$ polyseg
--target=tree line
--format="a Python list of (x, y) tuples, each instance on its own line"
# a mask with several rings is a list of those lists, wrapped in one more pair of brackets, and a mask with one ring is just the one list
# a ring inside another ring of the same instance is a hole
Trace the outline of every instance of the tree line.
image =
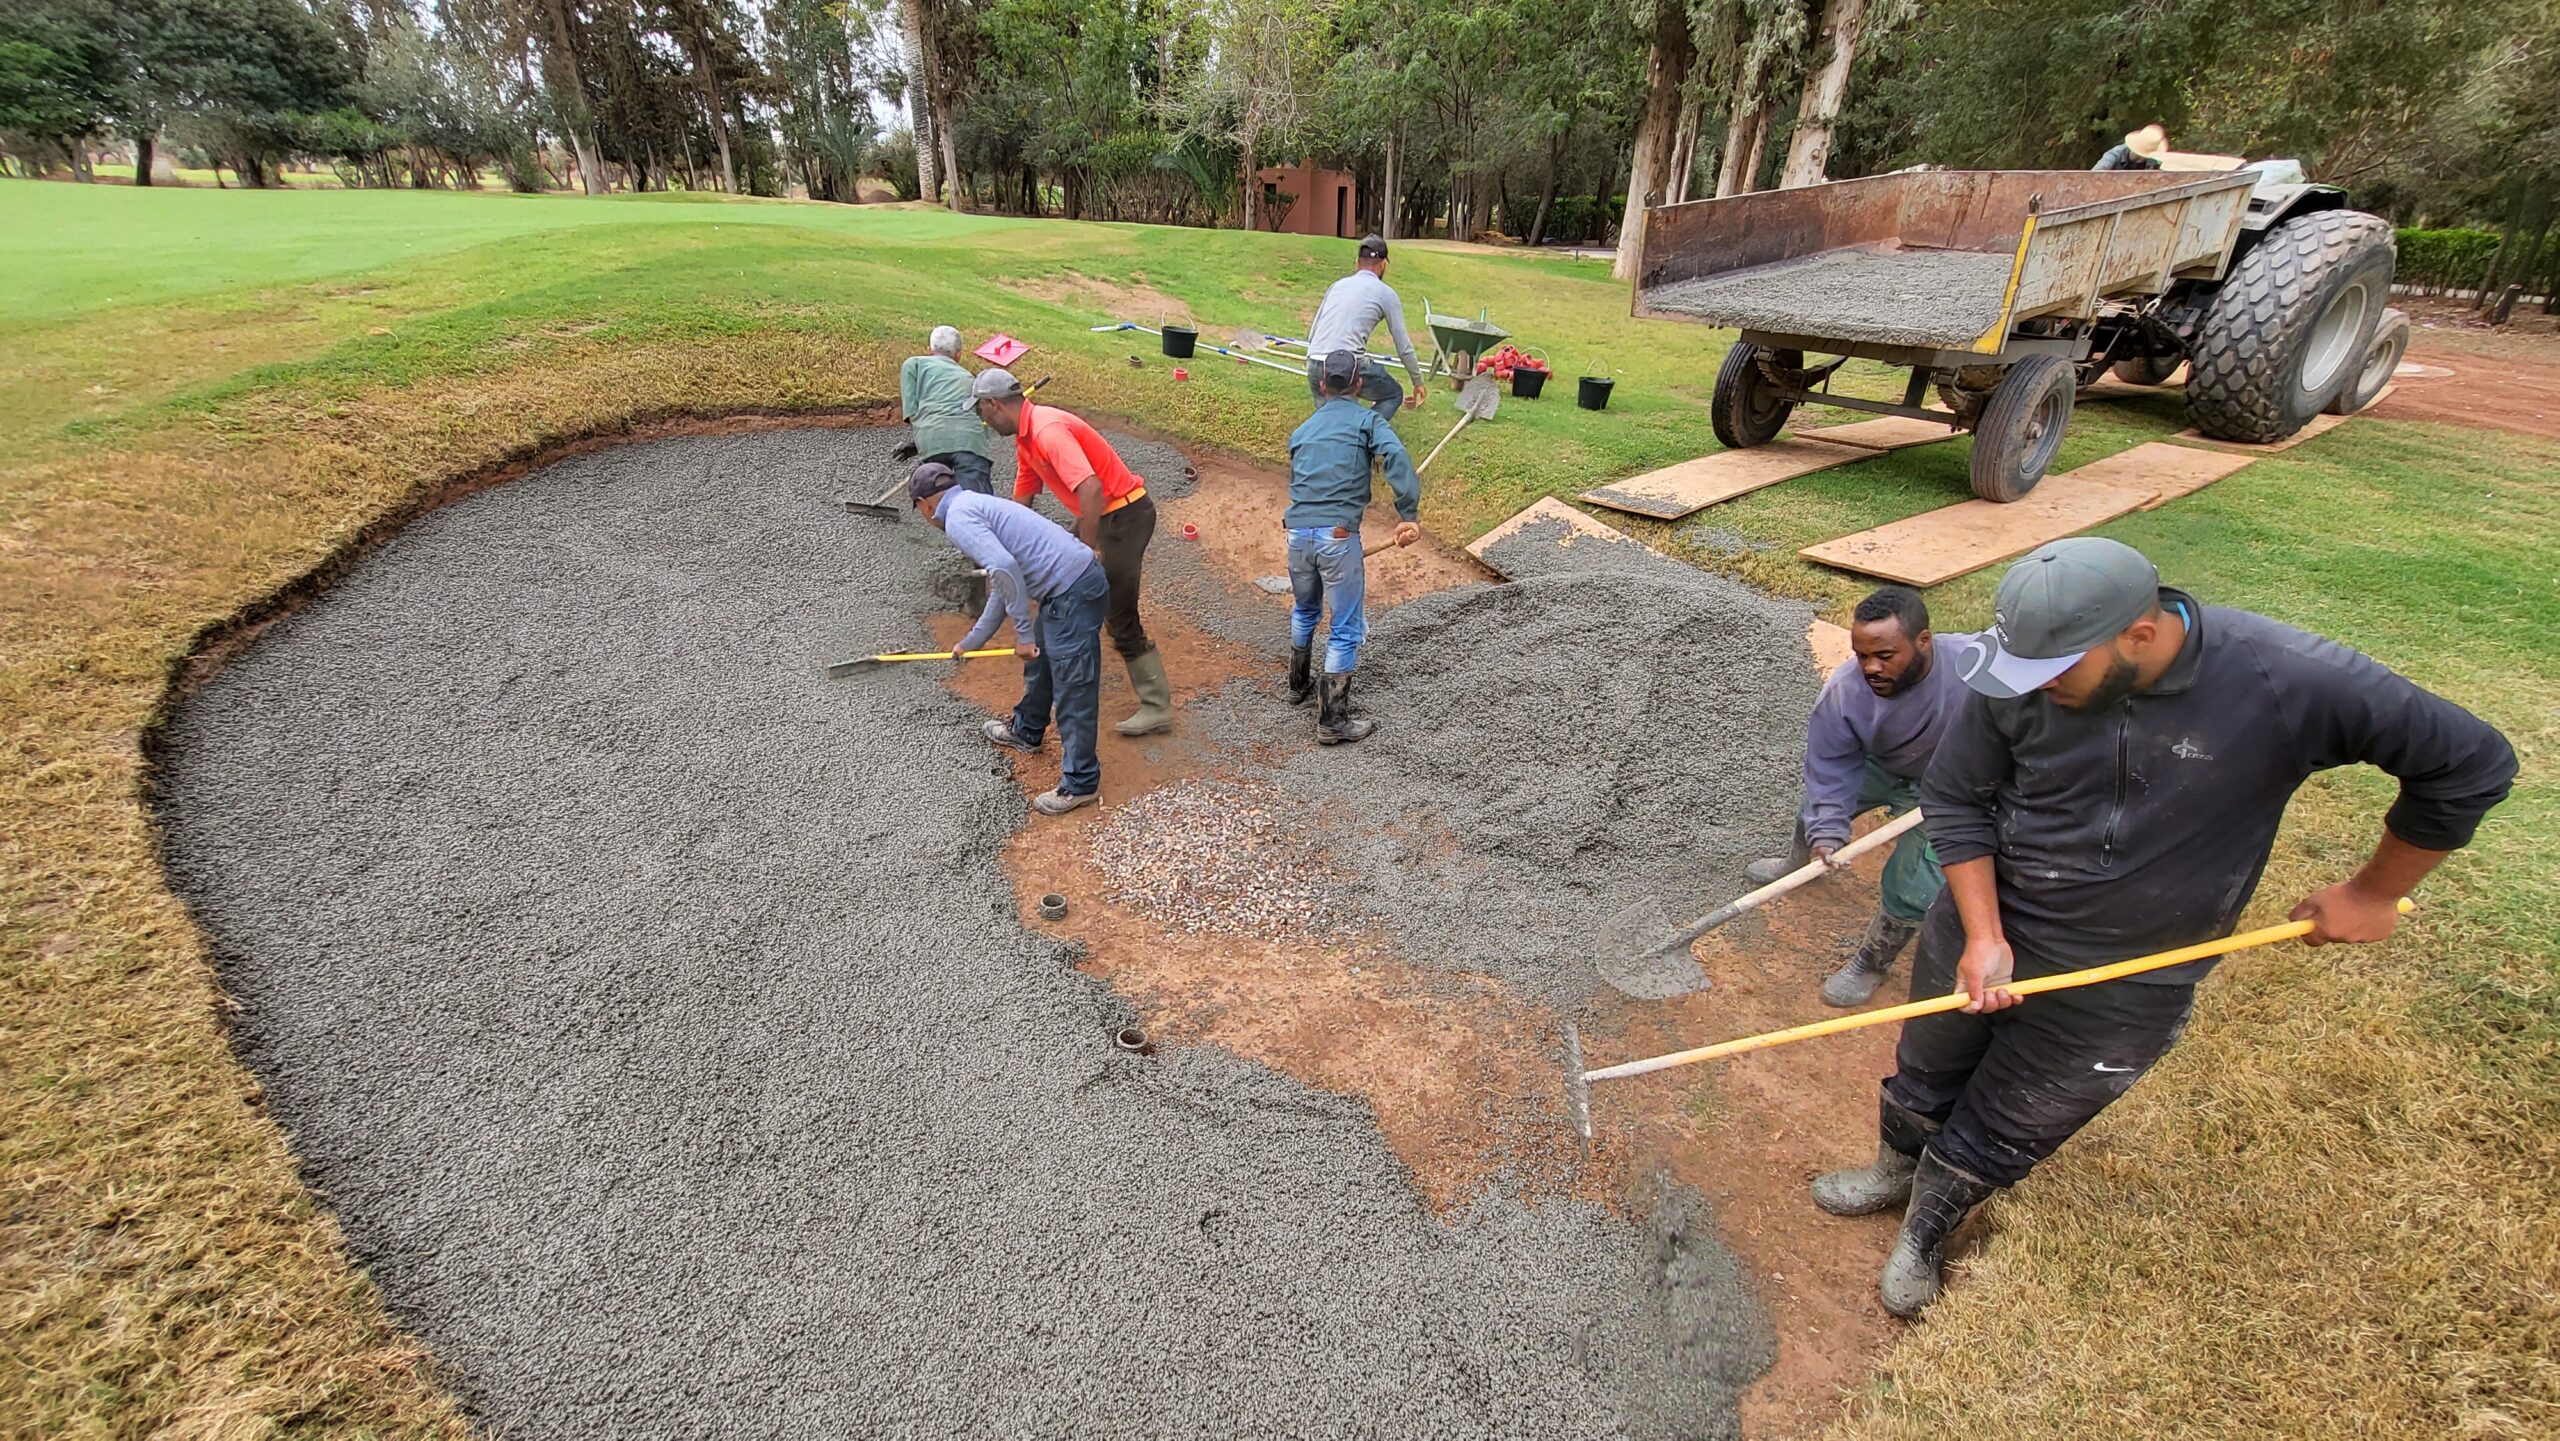
[(1309, 0), (0, 0), (0, 141), (25, 169), (80, 169), (101, 140), (132, 144), (145, 183), (155, 146), (173, 145), (262, 185), (291, 157), (326, 157), (350, 184), (713, 190), (852, 200), (865, 173), (958, 208), (1169, 223), (1280, 226), (1297, 198), (1251, 180), (1264, 166), (1307, 159), (1357, 175), (1363, 229), (1608, 244), (1650, 204), (1920, 165), (2082, 167), (2132, 128), (2160, 122), (2182, 150), (2294, 158), (2407, 224), (2502, 228), (2518, 263), (2551, 221), (2560, 163), (2560, 0)]

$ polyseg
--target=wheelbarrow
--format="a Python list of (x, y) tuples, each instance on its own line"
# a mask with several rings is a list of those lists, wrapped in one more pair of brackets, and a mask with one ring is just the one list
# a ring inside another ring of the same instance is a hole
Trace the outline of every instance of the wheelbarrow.
[(1473, 377), (1478, 356), (1510, 338), (1510, 332), (1489, 322), (1481, 309), (1475, 320), (1437, 313), (1427, 296), (1424, 301), (1426, 324), (1434, 337), (1435, 353), (1429, 372), (1463, 382)]

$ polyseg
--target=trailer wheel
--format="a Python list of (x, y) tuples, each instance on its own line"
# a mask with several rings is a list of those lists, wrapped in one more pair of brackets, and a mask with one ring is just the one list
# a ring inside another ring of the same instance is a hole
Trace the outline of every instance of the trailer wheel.
[(1714, 387), (1711, 409), (1713, 430), (1720, 443), (1728, 448), (1748, 448), (1766, 444), (1778, 436), (1797, 403), (1781, 397), (1759, 363), (1764, 356), (1779, 369), (1802, 369), (1803, 353), (1795, 350), (1770, 350), (1744, 342), (1731, 346), (1720, 368)]
[(2111, 372), (2115, 378), (2129, 384), (2144, 386), (2158, 386), (2166, 383), (2185, 362), (2185, 357), (2178, 355), (2161, 356), (2139, 356), (2115, 362)]
[(2213, 298), (2200, 325), (2187, 392), (2190, 419), (2208, 437), (2248, 443), (2271, 443), (2293, 435), (2357, 380), (2380, 324), (2394, 267), (2393, 230), (2381, 218), (2343, 209), (2300, 215), (2269, 232), (2236, 264)]
[(2076, 369), (2070, 362), (2057, 355), (2038, 354), (2014, 363), (1991, 393), (1974, 430), (1970, 480), (1976, 497), (2000, 503), (2015, 501), (2032, 491), (2051, 464), (2066, 430), (2074, 404)]
[(2369, 406), (2390, 383), (2408, 347), (2412, 331), (2409, 316), (2395, 309), (2385, 309), (2383, 318), (2366, 350), (2361, 370), (2328, 406), (2330, 414), (2351, 415)]

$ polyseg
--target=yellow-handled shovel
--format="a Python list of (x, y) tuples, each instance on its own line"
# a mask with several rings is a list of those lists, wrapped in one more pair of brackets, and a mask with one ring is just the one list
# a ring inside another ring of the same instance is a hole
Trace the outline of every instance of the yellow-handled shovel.
[[(1576, 1067), (1568, 1078), (1568, 1105), (1577, 1131), (1589, 1138), (1588, 1085), (1592, 1082), (1625, 1078), (1708, 1061), (1828, 1035), (1961, 1009), (1970, 999), (1961, 988), (1948, 994), (1588, 1071)], [(2089, 985), (2309, 935), (2315, 925), (2309, 921), (2294, 921), (2238, 933), (2216, 940), (2077, 971), (2013, 981), (2004, 989), (2021, 997)], [(2397, 904), (2402, 915), (2414, 910), (2413, 902), (2404, 897)], [(1570, 1055), (1578, 1055), (1578, 1035), (1568, 1037)]]
[[(843, 678), (887, 664), (954, 659), (950, 651), (936, 652), (884, 654), (833, 663), (826, 666), (825, 673), (828, 679)], [(968, 650), (957, 658), (967, 660), (1016, 655), (1012, 647)]]

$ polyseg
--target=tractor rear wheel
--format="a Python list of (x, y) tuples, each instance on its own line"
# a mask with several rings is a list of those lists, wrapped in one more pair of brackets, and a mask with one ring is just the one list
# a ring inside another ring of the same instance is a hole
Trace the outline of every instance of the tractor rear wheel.
[(1797, 403), (1782, 397), (1759, 363), (1764, 356), (1779, 369), (1802, 370), (1803, 353), (1795, 350), (1770, 350), (1748, 343), (1737, 343), (1729, 349), (1716, 378), (1711, 407), (1712, 428), (1720, 443), (1728, 448), (1749, 448), (1765, 444), (1779, 436)]
[(2357, 380), (2383, 315), (2394, 266), (2393, 231), (2379, 216), (2332, 209), (2296, 217), (2268, 233), (2237, 263), (2214, 296), (2198, 331), (2187, 392), (2190, 419), (2207, 436), (2228, 441), (2270, 443), (2292, 436)]
[(2058, 355), (2036, 354), (2014, 363), (1992, 391), (1974, 430), (1971, 464), (1971, 487), (1978, 498), (2001, 503), (2016, 501), (2034, 489), (2055, 457), (2072, 413), (2076, 388), (2076, 368)]
[(2329, 405), (2330, 414), (2351, 415), (2370, 405), (2390, 383), (2409, 345), (2412, 329), (2409, 316), (2395, 309), (2386, 309), (2382, 320), (2365, 352), (2361, 368), (2349, 383)]

